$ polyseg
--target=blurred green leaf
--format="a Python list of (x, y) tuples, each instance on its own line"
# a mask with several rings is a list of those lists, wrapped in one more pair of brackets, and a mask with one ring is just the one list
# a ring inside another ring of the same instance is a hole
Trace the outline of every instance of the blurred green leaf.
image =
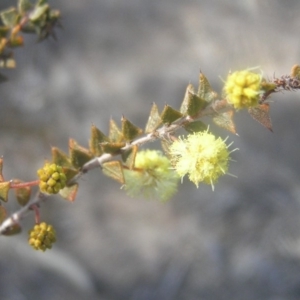
[(49, 9), (49, 5), (47, 4), (40, 4), (35, 7), (29, 15), (29, 17), (30, 21), (34, 22), (41, 21), (45, 21), (41, 19), (44, 18), (45, 20), (45, 15)]
[(100, 144), (101, 147), (103, 152), (105, 153), (109, 153), (115, 155), (120, 153), (122, 148), (125, 146), (125, 143), (121, 142), (122, 143), (111, 143), (105, 142)]
[(199, 85), (197, 95), (202, 99), (209, 103), (217, 98), (217, 93), (213, 91), (208, 80), (207, 79), (204, 75), (204, 74), (200, 72), (199, 77)]
[(68, 167), (68, 168), (72, 167), (72, 164), (70, 159), (67, 154), (63, 152), (63, 151), (56, 147), (52, 147), (51, 149), (52, 155), (52, 159), (53, 163), (54, 163), (62, 167)]
[(123, 140), (123, 136), (122, 133), (116, 123), (113, 119), (110, 119), (109, 128), (109, 138), (111, 142), (117, 143), (122, 141)]
[(89, 144), (90, 148), (90, 151), (96, 156), (101, 156), (103, 153), (103, 151), (100, 145), (100, 143), (107, 142), (109, 141), (108, 137), (105, 136), (96, 126), (92, 125), (91, 128), (91, 136)]
[(195, 122), (186, 123), (188, 124), (184, 125), (185, 130), (190, 133), (199, 132), (207, 130), (207, 125), (201, 121), (193, 121)]
[(146, 126), (145, 131), (146, 133), (150, 133), (157, 129), (160, 124), (161, 124), (161, 120), (158, 109), (157, 105), (154, 103), (153, 103), (148, 120)]
[(71, 202), (73, 202), (75, 199), (77, 194), (78, 188), (78, 184), (75, 184), (69, 187), (66, 187), (60, 190), (59, 193), (63, 198)]
[(8, 194), (10, 187), (10, 182), (8, 181), (6, 182), (0, 182), (0, 200), (5, 201), (3, 202), (7, 202), (8, 200)]
[(257, 121), (262, 125), (271, 131), (273, 131), (272, 128), (272, 124), (271, 119), (269, 113), (269, 108), (270, 110), (269, 104), (265, 103), (255, 107), (249, 108), (248, 111), (252, 118)]
[(121, 161), (109, 161), (111, 162), (107, 162), (102, 165), (103, 169), (103, 173), (107, 176), (123, 184), (125, 183), (123, 171), (123, 168), (120, 162)]
[[(27, 187), (16, 188), (14, 189), (15, 195), (17, 199), (17, 201), (21, 206), (25, 206), (28, 202), (30, 200), (31, 192), (31, 187), (27, 186)], [(13, 182), (15, 184), (23, 182), (23, 181), (16, 179), (14, 179)]]
[(69, 141), (69, 149), (71, 162), (74, 168), (79, 169), (87, 162), (92, 159), (93, 156), (92, 155), (89, 150), (79, 145), (78, 144), (75, 140), (71, 139)]
[(18, 0), (18, 9), (19, 13), (23, 14), (27, 12), (28, 11), (33, 8), (33, 7), (32, 3), (28, 0)]
[(121, 120), (122, 124), (122, 134), (125, 140), (125, 141), (129, 142), (131, 141), (141, 134), (142, 134), (143, 130), (140, 128), (131, 123), (129, 120), (124, 117), (123, 116)]
[(231, 110), (232, 111), (228, 111), (221, 113), (220, 113), (214, 117), (213, 118), (214, 123), (219, 126), (235, 134), (236, 134), (236, 130), (235, 125), (233, 121), (233, 116), (234, 112)]
[(67, 182), (74, 178), (75, 176), (79, 174), (78, 170), (76, 170), (72, 168), (63, 167), (63, 171), (66, 177), (67, 181)]
[(0, 17), (4, 25), (10, 28), (12, 28), (17, 24), (20, 17), (18, 12), (15, 7), (10, 7), (12, 8), (9, 8), (0, 12)]
[(161, 119), (164, 124), (171, 124), (175, 121), (182, 117), (182, 113), (174, 109), (171, 106), (167, 105), (166, 104), (160, 116)]

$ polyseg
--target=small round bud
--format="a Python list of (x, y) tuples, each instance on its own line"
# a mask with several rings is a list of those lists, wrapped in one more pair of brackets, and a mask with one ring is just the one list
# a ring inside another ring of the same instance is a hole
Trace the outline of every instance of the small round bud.
[(40, 250), (44, 251), (52, 248), (52, 244), (56, 242), (56, 233), (52, 225), (47, 224), (44, 222), (35, 225), (32, 230), (29, 231), (29, 236), (28, 241), (31, 246), (36, 250)]
[(247, 70), (237, 71), (231, 74), (229, 74), (225, 83), (224, 88), (225, 96), (228, 102), (234, 106), (234, 108), (239, 109), (253, 107), (258, 105), (259, 97), (262, 92), (262, 75), (251, 72)]
[(66, 177), (61, 166), (57, 165), (53, 163), (53, 164), (46, 163), (43, 168), (39, 169), (37, 172), (38, 175), (40, 180), (40, 184), (39, 185), (41, 192), (49, 194), (54, 194), (58, 193), (60, 189), (64, 188), (66, 184)]
[(182, 178), (187, 174), (189, 178), (198, 188), (200, 182), (211, 184), (212, 188), (214, 188), (214, 184), (220, 176), (226, 174), (228, 167), (228, 163), (230, 158), (228, 148), (224, 140), (217, 138), (212, 134), (205, 131), (188, 135), (187, 138), (179, 137), (170, 147), (171, 162), (175, 170)]

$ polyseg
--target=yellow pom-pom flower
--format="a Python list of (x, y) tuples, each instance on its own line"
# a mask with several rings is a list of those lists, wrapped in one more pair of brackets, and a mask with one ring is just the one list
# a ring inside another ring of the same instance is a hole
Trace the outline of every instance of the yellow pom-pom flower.
[(37, 172), (38, 176), (40, 180), (39, 186), (42, 193), (43, 192), (49, 194), (55, 194), (57, 193), (66, 186), (66, 176), (63, 171), (62, 167), (53, 163), (53, 164), (46, 163), (43, 168), (39, 169)]
[(124, 187), (128, 195), (133, 196), (137, 196), (142, 195), (146, 198), (151, 199), (158, 199), (162, 201), (167, 201), (172, 197), (177, 190), (177, 185), (179, 177), (171, 168), (169, 159), (159, 151), (153, 150), (145, 150), (137, 153), (135, 160), (135, 165), (133, 170), (128, 170), (124, 169), (125, 183), (126, 183)]
[(253, 107), (258, 105), (258, 103), (262, 89), (261, 82), (262, 84), (262, 75), (252, 72), (248, 70), (241, 71), (237, 71), (231, 74), (229, 74), (225, 83), (224, 88), (225, 96), (228, 102), (234, 106), (234, 108), (239, 109)]
[(44, 222), (35, 225), (32, 230), (29, 231), (29, 237), (28, 241), (31, 246), (36, 250), (40, 250), (45, 251), (46, 249), (50, 249), (52, 248), (52, 244), (56, 242), (56, 233), (52, 225), (47, 224)]
[(198, 187), (201, 182), (208, 184), (210, 184), (214, 190), (214, 184), (220, 176), (227, 173), (230, 158), (229, 156), (230, 152), (226, 144), (226, 140), (222, 140), (221, 138), (217, 138), (212, 134), (207, 131), (199, 132), (188, 135), (187, 138), (179, 137), (170, 147), (171, 162), (178, 175), (182, 178), (187, 174), (190, 180)]

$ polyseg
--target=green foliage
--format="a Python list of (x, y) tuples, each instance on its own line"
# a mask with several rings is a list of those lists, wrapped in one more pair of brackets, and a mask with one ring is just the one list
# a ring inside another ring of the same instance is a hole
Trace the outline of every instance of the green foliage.
[(192, 85), (188, 85), (184, 99), (181, 106), (180, 110), (182, 114), (192, 116), (197, 115), (197, 113), (206, 106), (207, 102), (206, 102), (203, 97), (202, 99), (199, 94), (200, 93), (196, 94)]
[[(51, 8), (46, 0), (39, 0), (34, 3), (28, 0), (19, 0), (17, 7), (11, 7), (0, 12), (0, 19), (2, 24), (0, 24), (0, 68), (15, 68), (16, 64), (13, 53), (13, 48), (24, 46), (24, 33), (36, 34), (39, 42), (49, 37), (57, 38), (54, 31), (55, 27), (60, 26), (60, 12)], [(2, 82), (5, 78), (3, 75), (1, 75)]]

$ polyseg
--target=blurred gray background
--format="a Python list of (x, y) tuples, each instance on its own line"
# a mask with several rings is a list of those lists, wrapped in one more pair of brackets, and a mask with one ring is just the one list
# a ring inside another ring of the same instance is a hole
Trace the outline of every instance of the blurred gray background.
[[(241, 151), (234, 152), (230, 172), (238, 177), (223, 176), (212, 193), (211, 186), (200, 185), (199, 190), (185, 179), (176, 197), (166, 204), (127, 197), (117, 183), (105, 177), (100, 170), (94, 170), (81, 180), (77, 199), (73, 204), (54, 196), (41, 207), (42, 218), (56, 227), (59, 240), (51, 251), (40, 253), (33, 251), (27, 243), (27, 230), (35, 222), (30, 214), (24, 221), (24, 232), (16, 237), (0, 237), (0, 300), (46, 299), (169, 300), (176, 299), (225, 300), (285, 300), (300, 299), (300, 130), (300, 92), (275, 94), (271, 108), (274, 133), (268, 131), (243, 112), (235, 114), (238, 137), (220, 129), (214, 131), (224, 138), (228, 136)], [(37, 170), (50, 155), (50, 146), (57, 146), (68, 152), (68, 138), (73, 138), (83, 145), (88, 145), (90, 126), (94, 124), (107, 133), (109, 118), (120, 120), (122, 113), (140, 127), (144, 127), (153, 101), (162, 109), (166, 103), (179, 108), (187, 83), (197, 84), (200, 69), (208, 78), (215, 89), (220, 92), (228, 71), (260, 66), (266, 76), (289, 74), (292, 65), (300, 62), (299, 27), (300, 2), (296, 0), (201, 0), (125, 0), (74, 0), (52, 1), (50, 6), (61, 10), (64, 30), (57, 31), (58, 41), (49, 40), (36, 45), (34, 36), (27, 36), (25, 48), (16, 50), (17, 69), (5, 72), (10, 81), (0, 85), (0, 153), (4, 158), (4, 174), (6, 178), (35, 179)], [(7, 206), (11, 212), (18, 208), (11, 193), (11, 200)], [(17, 2), (2, 0), (0, 6), (4, 8)]]

